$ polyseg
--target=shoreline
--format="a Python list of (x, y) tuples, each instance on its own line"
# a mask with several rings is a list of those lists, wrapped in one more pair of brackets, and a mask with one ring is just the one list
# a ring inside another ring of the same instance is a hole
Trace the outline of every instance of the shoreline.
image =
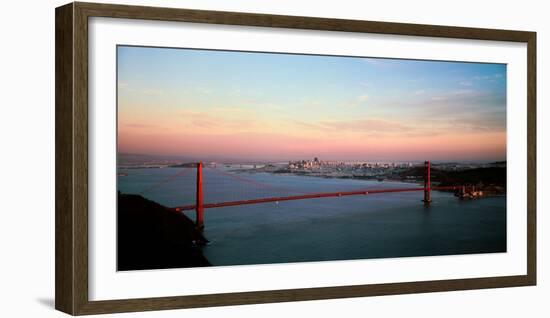
[[(239, 173), (247, 173), (251, 174), (262, 173), (273, 175), (298, 176), (315, 178), (336, 179), (366, 181), (377, 182), (395, 183), (410, 184), (416, 184), (423, 187), (423, 180), (415, 179), (404, 179), (386, 178), (382, 179), (374, 177), (341, 176), (334, 176), (314, 174), (285, 172), (267, 171), (254, 171), (254, 169), (235, 169), (228, 172)], [(495, 190), (495, 188), (503, 188), (502, 186), (496, 185), (482, 185), (475, 188), (485, 193), (483, 194), (477, 195), (475, 199), (490, 197), (495, 197), (506, 196), (506, 191), (500, 190)], [(432, 186), (459, 186), (456, 184), (446, 184), (439, 181), (432, 181)], [(438, 191), (452, 193), (456, 193), (456, 190), (431, 190), (434, 191)]]

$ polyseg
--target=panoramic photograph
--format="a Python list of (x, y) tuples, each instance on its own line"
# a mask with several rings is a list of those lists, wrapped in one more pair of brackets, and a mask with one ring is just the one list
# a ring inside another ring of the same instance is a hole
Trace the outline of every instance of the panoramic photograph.
[(130, 46), (120, 45), (117, 51), (117, 271), (218, 266), (250, 265), (411, 257), (429, 257), (485, 253), (503, 253), (507, 252), (506, 217), (506, 119), (507, 69), (505, 64), (257, 52)]

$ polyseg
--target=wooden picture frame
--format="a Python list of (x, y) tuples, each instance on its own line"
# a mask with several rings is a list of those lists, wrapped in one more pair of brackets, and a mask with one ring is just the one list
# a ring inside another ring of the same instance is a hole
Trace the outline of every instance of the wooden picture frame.
[[(209, 11), (75, 2), (56, 9), (56, 125), (56, 237), (55, 306), (58, 310), (75, 315), (201, 307), (294, 301), (384, 295), (535, 285), (536, 281), (536, 33), (532, 32), (379, 22), (291, 16)], [(396, 283), (295, 289), (134, 299), (119, 299), (100, 301), (90, 301), (88, 295), (89, 278), (88, 271), (88, 52), (88, 21), (89, 17), (103, 17), (188, 22), (261, 27), (373, 33), (382, 34), (520, 42), (527, 43), (527, 122), (527, 185), (527, 275), (491, 277)]]

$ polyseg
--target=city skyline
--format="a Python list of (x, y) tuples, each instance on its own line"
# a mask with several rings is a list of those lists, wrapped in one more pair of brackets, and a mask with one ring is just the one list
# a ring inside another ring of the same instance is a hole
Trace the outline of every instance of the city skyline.
[(180, 156), (194, 158), (269, 161), (319, 157), (329, 160), (380, 160), (409, 161), (426, 159), (444, 161), (506, 161), (506, 64), (493, 64), (280, 54), (118, 46), (118, 152), (167, 156)]

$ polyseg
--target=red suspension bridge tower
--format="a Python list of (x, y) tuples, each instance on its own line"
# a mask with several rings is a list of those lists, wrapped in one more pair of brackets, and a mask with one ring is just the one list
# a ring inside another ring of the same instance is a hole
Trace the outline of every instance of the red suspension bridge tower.
[(429, 205), (431, 201), (431, 165), (430, 161), (425, 161), (425, 165), (426, 171), (425, 169), (424, 186), (424, 197), (423, 201), (426, 206), (430, 206)]
[(196, 212), (196, 225), (197, 229), (202, 230), (204, 229), (204, 207), (203, 184), (203, 162), (197, 163), (196, 192), (196, 204), (195, 208)]

